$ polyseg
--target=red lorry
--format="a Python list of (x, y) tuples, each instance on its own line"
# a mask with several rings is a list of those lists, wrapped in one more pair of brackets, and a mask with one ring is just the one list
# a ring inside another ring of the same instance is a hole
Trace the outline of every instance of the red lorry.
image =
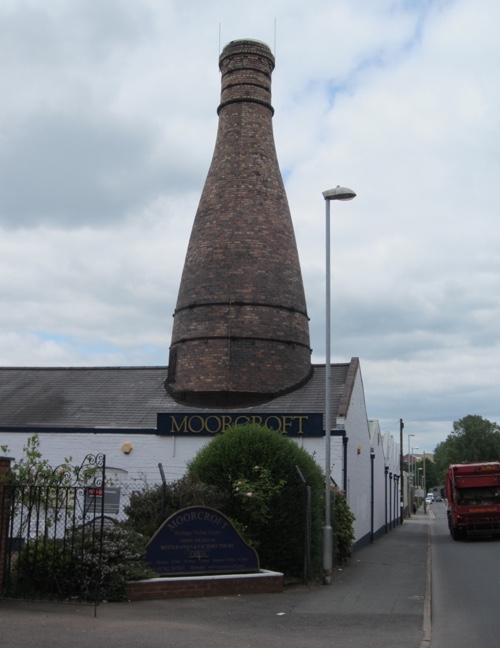
[(445, 487), (447, 503), (448, 524), (452, 538), (456, 540), (460, 540), (475, 536), (500, 536), (500, 462), (489, 462), (487, 463), (455, 464), (450, 466), (447, 474)]

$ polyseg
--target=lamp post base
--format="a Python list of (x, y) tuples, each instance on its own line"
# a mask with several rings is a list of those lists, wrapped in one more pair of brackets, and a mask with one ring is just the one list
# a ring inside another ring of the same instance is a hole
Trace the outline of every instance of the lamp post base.
[(332, 571), (333, 564), (332, 560), (333, 542), (332, 526), (325, 526), (323, 529), (323, 584), (331, 584), (332, 576)]

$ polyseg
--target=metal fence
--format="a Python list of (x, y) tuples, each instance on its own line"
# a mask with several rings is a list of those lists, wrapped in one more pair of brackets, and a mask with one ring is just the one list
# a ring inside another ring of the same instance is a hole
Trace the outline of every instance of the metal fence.
[[(99, 587), (103, 577), (103, 538), (105, 526), (127, 522), (134, 527), (134, 509), (149, 530), (144, 537), (150, 537), (174, 509), (194, 504), (192, 491), (182, 492), (187, 501), (172, 498), (173, 484), (167, 484), (160, 472), (161, 480), (152, 484), (142, 480), (131, 481), (110, 468), (106, 476), (105, 455), (88, 455), (82, 465), (76, 468), (64, 465), (39, 475), (33, 475), (24, 483), (9, 483), (5, 491), (8, 511), (8, 527), (1, 594), (5, 597), (98, 604), (100, 597)], [(302, 555), (302, 569), (296, 574), (306, 582), (313, 578), (311, 512), (311, 488), (297, 467), (294, 483), (295, 492), (283, 512), (285, 519), (295, 519), (294, 533), (289, 535), (286, 544), (278, 543), (282, 551), (297, 555), (297, 567)], [(268, 530), (271, 536), (273, 524)]]
[(3, 579), (1, 585), (3, 597), (98, 604), (101, 574), (102, 543), (106, 504), (105, 455), (88, 455), (80, 466), (62, 465), (52, 469), (45, 466), (39, 472), (25, 475), (23, 481), (12, 478), (3, 490), (4, 498), (0, 508), (9, 512), (0, 523), (8, 525), (7, 532), (0, 534), (5, 540)]

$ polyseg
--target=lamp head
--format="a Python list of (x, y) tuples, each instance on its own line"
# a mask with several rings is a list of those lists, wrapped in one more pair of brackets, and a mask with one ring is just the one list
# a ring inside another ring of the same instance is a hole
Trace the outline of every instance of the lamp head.
[(351, 200), (356, 197), (356, 193), (352, 190), (345, 187), (337, 186), (336, 188), (324, 191), (323, 194), (325, 200), (339, 200), (346, 201)]

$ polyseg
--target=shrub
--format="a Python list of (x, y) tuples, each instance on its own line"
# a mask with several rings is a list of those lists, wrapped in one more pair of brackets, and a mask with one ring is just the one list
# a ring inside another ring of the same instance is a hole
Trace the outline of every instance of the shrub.
[(102, 533), (102, 560), (99, 579), (99, 568), (97, 562), (98, 548), (101, 537), (99, 533), (94, 539), (90, 534), (81, 538), (84, 528), (76, 532), (75, 544), (83, 546), (83, 560), (74, 566), (80, 584), (82, 597), (93, 599), (95, 595), (94, 584), (99, 583), (99, 600), (110, 601), (121, 601), (126, 600), (125, 586), (127, 581), (145, 579), (155, 576), (145, 562), (145, 537), (121, 524), (114, 524), (110, 526), (105, 526)]
[(65, 542), (61, 539), (47, 538), (42, 537), (29, 541), (21, 547), (11, 575), (15, 581), (13, 588), (17, 595), (36, 598), (42, 594), (47, 597), (64, 598), (72, 592), (72, 564), (71, 553), (67, 550)]
[(151, 577), (155, 575), (144, 562), (145, 548), (145, 539), (134, 531), (118, 524), (103, 528), (102, 537), (102, 557), (99, 565), (99, 555), (101, 543), (101, 532), (92, 532), (85, 527), (67, 533), (65, 538), (54, 539), (38, 538), (27, 543), (21, 550), (15, 566), (14, 574), (16, 578), (15, 589), (19, 595), (34, 597), (42, 596), (63, 599), (78, 599), (93, 602), (98, 594), (99, 600), (114, 601), (126, 600), (125, 585), (127, 581)]
[(215, 487), (195, 480), (187, 475), (179, 480), (165, 485), (159, 484), (152, 485), (146, 484), (141, 492), (132, 496), (129, 503), (124, 510), (128, 517), (125, 524), (147, 538), (151, 538), (164, 521), (178, 510), (191, 506), (204, 506), (224, 511), (228, 497)]
[(143, 535), (148, 538), (150, 538), (163, 521), (162, 486), (157, 484), (153, 485), (145, 484), (141, 492), (135, 492), (131, 497), (128, 505), (123, 509), (128, 517), (124, 524), (128, 527)]
[(324, 478), (321, 470), (312, 457), (294, 442), (272, 430), (252, 424), (230, 428), (203, 447), (188, 465), (189, 475), (226, 493), (228, 499), (224, 513), (235, 522), (244, 535), (258, 550), (261, 567), (281, 571), (288, 576), (301, 576), (303, 567), (303, 514), (302, 485), (297, 471), (298, 467), (312, 488), (312, 563), (314, 568), (319, 569), (322, 543), (322, 523)]
[(348, 506), (345, 495), (337, 490), (332, 498), (332, 522), (334, 533), (334, 553), (335, 559), (338, 564), (345, 564), (350, 556), (354, 540), (353, 524), (355, 517)]

